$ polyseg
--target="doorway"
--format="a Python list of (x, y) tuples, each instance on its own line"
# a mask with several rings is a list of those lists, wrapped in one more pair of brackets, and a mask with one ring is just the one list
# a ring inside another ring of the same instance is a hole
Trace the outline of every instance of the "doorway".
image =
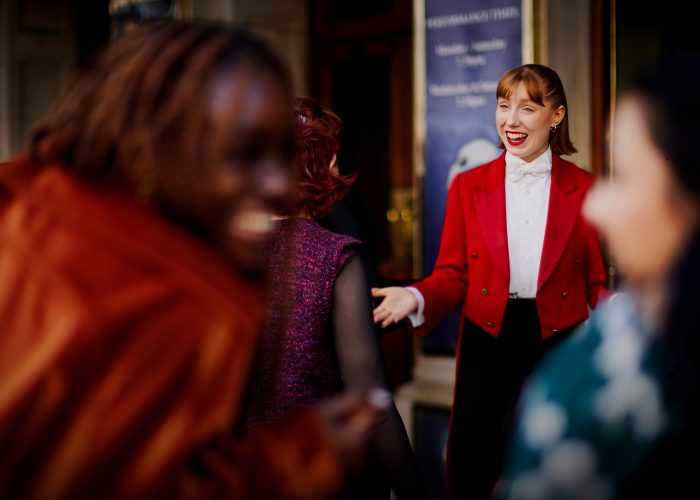
[[(334, 111), (345, 123), (345, 136), (339, 161), (340, 172), (344, 174), (358, 172), (358, 177), (346, 199), (337, 203), (328, 219), (320, 222), (330, 229), (356, 237), (363, 241), (363, 255), (367, 262), (373, 287), (409, 283), (413, 277), (413, 172), (412, 111), (413, 102), (412, 73), (412, 2), (408, 0), (359, 0), (355, 2), (340, 2), (329, 0), (313, 0), (311, 7), (311, 82), (312, 96)], [(413, 359), (413, 336), (404, 328), (387, 333), (382, 338), (391, 389), (410, 378)]]

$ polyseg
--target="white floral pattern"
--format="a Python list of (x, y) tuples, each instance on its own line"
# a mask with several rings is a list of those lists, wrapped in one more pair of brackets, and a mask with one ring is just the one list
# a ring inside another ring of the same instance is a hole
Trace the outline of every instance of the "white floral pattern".
[(642, 463), (652, 446), (669, 429), (669, 420), (659, 379), (662, 375), (654, 371), (655, 338), (641, 320), (632, 297), (624, 296), (597, 312), (572, 337), (546, 356), (529, 379), (524, 390), (510, 458), (505, 465), (497, 496), (504, 500), (606, 500), (614, 498), (637, 463)]

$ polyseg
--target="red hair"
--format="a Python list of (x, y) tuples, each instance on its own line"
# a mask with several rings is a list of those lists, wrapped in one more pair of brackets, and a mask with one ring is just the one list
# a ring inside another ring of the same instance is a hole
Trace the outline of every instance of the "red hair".
[[(550, 132), (549, 142), (553, 155), (571, 155), (577, 152), (569, 136), (568, 107), (563, 85), (557, 73), (549, 67), (538, 64), (527, 64), (507, 71), (500, 80), (497, 89), (497, 99), (502, 97), (509, 98), (515, 92), (520, 83), (524, 84), (530, 99), (541, 105), (550, 104), (554, 110), (563, 105), (565, 111), (564, 117), (554, 132)], [(499, 147), (505, 150), (505, 146), (501, 140)]]
[(352, 183), (357, 178), (357, 173), (343, 176), (331, 170), (330, 165), (335, 155), (337, 168), (344, 130), (342, 119), (310, 97), (297, 97), (294, 101), (294, 107), (297, 141), (297, 157), (294, 162), (294, 168), (296, 179), (296, 196), (284, 214), (297, 214), (304, 208), (312, 218), (317, 219), (329, 214), (334, 203), (346, 196)]

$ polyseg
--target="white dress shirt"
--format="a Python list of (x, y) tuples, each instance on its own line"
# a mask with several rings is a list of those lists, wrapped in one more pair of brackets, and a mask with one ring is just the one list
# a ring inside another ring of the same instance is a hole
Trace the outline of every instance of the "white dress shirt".
[[(510, 270), (509, 294), (516, 294), (518, 298), (535, 298), (537, 290), (537, 283), (546, 227), (551, 183), (552, 153), (550, 147), (541, 156), (529, 163), (506, 152), (506, 169), (505, 188), (507, 229)], [(418, 299), (418, 309), (407, 316), (414, 327), (420, 327), (424, 322), (425, 299), (415, 287), (405, 287)]]
[[(510, 271), (509, 294), (517, 294), (518, 298), (535, 298), (542, 251), (543, 247), (547, 220), (551, 179), (552, 157), (551, 149), (549, 148), (540, 156), (529, 164), (506, 152), (506, 169), (505, 190), (507, 229)], [(521, 174), (528, 169), (535, 172)]]

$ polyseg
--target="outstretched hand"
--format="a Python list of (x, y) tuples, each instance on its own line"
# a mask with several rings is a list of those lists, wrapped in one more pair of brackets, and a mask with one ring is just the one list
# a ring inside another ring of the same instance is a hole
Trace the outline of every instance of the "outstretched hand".
[(382, 322), (382, 327), (385, 328), (393, 323), (397, 323), (405, 318), (410, 314), (418, 309), (418, 300), (414, 294), (402, 287), (389, 287), (385, 288), (372, 288), (372, 297), (385, 297), (381, 304), (374, 310), (374, 323)]
[(393, 403), (392, 394), (382, 388), (373, 388), (364, 395), (356, 394), (343, 394), (330, 399), (319, 405), (318, 409), (325, 426), (326, 431), (335, 449), (339, 459), (348, 474), (360, 471), (365, 461), (371, 432), (380, 419), (381, 414), (389, 410)]

